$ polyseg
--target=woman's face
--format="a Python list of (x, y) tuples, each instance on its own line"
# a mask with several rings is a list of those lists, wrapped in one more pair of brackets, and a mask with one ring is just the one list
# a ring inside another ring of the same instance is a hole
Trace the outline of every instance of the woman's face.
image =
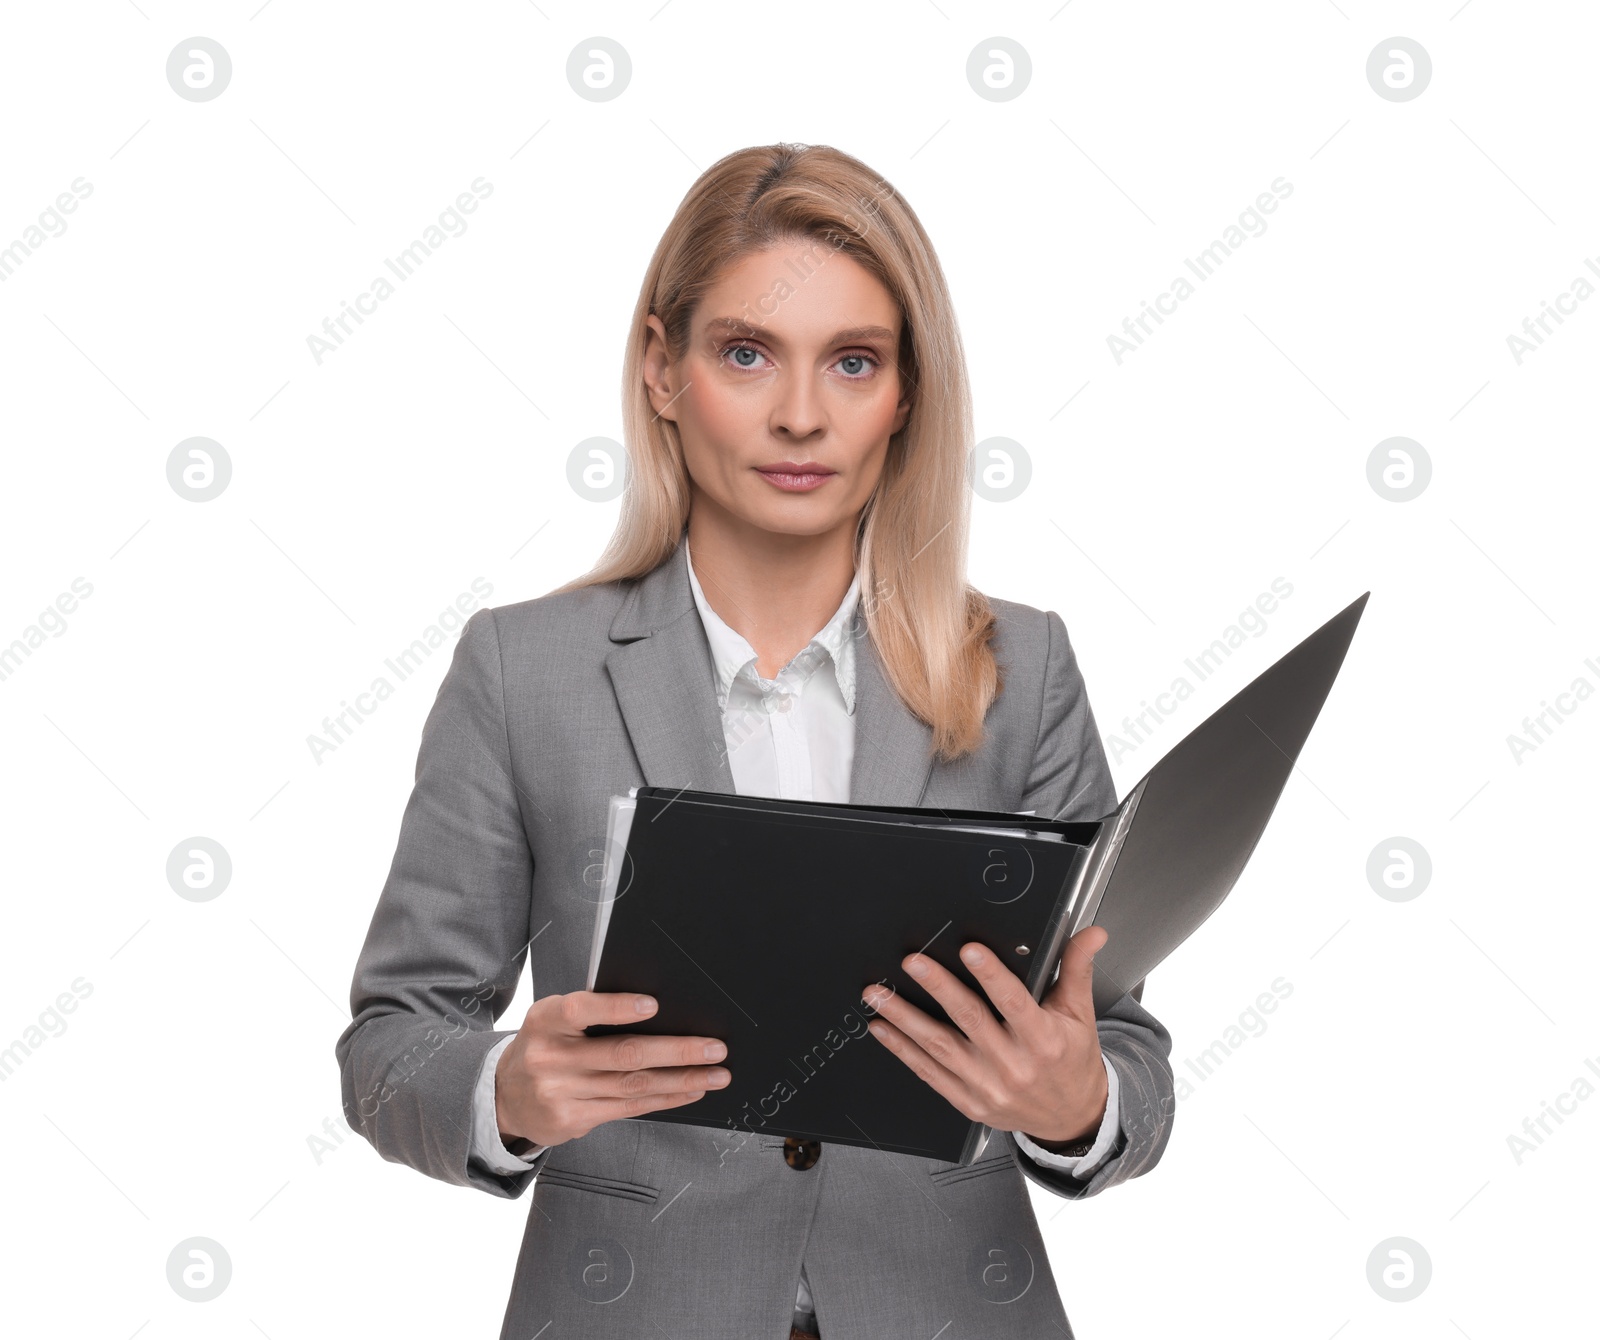
[[(749, 254), (727, 267), (694, 311), (685, 356), (676, 364), (668, 363), (662, 322), (652, 314), (644, 374), (654, 410), (677, 424), (694, 493), (693, 507), (722, 512), (728, 520), (776, 533), (814, 536), (854, 522), (880, 477), (891, 436), (902, 428), (909, 412), (896, 361), (902, 317), (891, 294), (857, 262), (820, 241), (803, 240)], [(809, 467), (798, 477), (775, 466)]]

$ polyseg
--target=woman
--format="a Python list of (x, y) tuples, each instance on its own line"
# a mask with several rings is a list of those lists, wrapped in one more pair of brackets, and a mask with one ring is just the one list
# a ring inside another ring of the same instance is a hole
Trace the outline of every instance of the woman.
[[(947, 970), (917, 954), (904, 962), (964, 1032), (897, 997), (876, 1001), (878, 1041), (968, 1116), (1003, 1132), (967, 1167), (883, 1151), (625, 1118), (693, 1103), (740, 1063), (711, 1038), (586, 1036), (586, 1025), (640, 1019), (653, 1001), (584, 989), (594, 914), (593, 872), (610, 796), (644, 783), (808, 799), (1018, 811), (1096, 820), (1117, 803), (1075, 658), (1059, 615), (979, 594), (964, 582), (971, 417), (964, 359), (947, 290), (930, 242), (908, 204), (858, 161), (831, 148), (778, 145), (735, 152), (709, 169), (685, 197), (650, 262), (630, 330), (623, 394), (631, 474), (616, 532), (594, 571), (543, 598), (478, 612), (468, 621), (426, 726), (396, 855), (354, 975), (353, 1020), (338, 1042), (346, 1114), (385, 1158), (507, 1198), (535, 1189), (502, 1336), (661, 1334), (704, 1337), (1070, 1334), (1023, 1179), (1075, 1200), (1149, 1170), (1166, 1146), (1174, 1104), (1169, 1034), (1130, 994), (1097, 1021), (1090, 1000), (1091, 961), (1106, 933), (1091, 927), (1070, 942), (1052, 991), (1038, 1003), (992, 954), (967, 963), (1005, 1022)], [(526, 952), (537, 998), (516, 1032), (492, 1028), (514, 993)]]

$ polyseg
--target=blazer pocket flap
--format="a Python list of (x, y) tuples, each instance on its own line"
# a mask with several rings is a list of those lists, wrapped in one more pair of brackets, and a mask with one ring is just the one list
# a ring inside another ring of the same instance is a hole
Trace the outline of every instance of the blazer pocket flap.
[(1014, 1166), (1014, 1160), (1010, 1152), (979, 1159), (970, 1164), (953, 1166), (929, 1171), (929, 1176), (937, 1185), (944, 1186), (992, 1173)]
[(548, 1164), (537, 1180), (543, 1186), (560, 1186), (647, 1203), (654, 1203), (660, 1194), (658, 1188), (621, 1179), (587, 1173)]

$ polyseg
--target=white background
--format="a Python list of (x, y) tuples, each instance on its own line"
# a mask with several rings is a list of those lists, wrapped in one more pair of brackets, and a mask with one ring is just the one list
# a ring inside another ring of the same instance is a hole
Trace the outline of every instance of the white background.
[[(448, 647), (318, 763), (306, 740), (479, 577), (496, 605), (538, 596), (590, 566), (617, 515), (568, 488), (566, 458), (582, 438), (620, 435), (618, 381), (627, 323), (646, 261), (685, 189), (721, 154), (777, 139), (838, 145), (889, 178), (919, 213), (949, 274), (975, 385), (978, 435), (1023, 443), (1034, 479), (1014, 502), (974, 501), (971, 578), (983, 591), (1062, 612), (1107, 739), (1279, 577), (1294, 594), (1116, 770), (1119, 793), (1242, 684), (1364, 590), (1373, 594), (1347, 663), (1257, 853), (1227, 904), (1149, 983), (1144, 1002), (1171, 1028), (1179, 1075), (1280, 977), (1293, 992), (1184, 1099), (1160, 1166), (1101, 1197), (1069, 1204), (1030, 1186), (1078, 1335), (1495, 1336), (1589, 1330), (1597, 1133), (1600, 1032), (1591, 998), (1595, 697), (1518, 762), (1506, 739), (1579, 677), (1600, 688), (1593, 584), (1594, 380), (1600, 301), (1585, 302), (1519, 365), (1506, 339), (1600, 259), (1600, 206), (1592, 176), (1594, 14), (1580, 3), (973, 4), (770, 7), (673, 4), (211, 5), (110, 1), (12, 10), (0, 50), (0, 249), (13, 243), (81, 176), (93, 193), (0, 284), (4, 443), (0, 646), (20, 636), (79, 577), (93, 592), (0, 686), (7, 860), (0, 1047), (22, 1037), (79, 978), (92, 990), (0, 1083), (7, 1330), (106, 1336), (496, 1335), (527, 1208), (387, 1164), (347, 1129), (330, 1153), (308, 1143), (341, 1108), (333, 1046)], [(319, 366), (306, 340), (480, 176), (494, 187), (469, 224)], [(1281, 176), (1293, 193), (1189, 300), (1119, 365), (1106, 341)], [(208, 1305), (180, 1300), (165, 1280), (168, 1253), (191, 1235), (225, 1245), (233, 1282)], [(233, 81), (213, 102), (186, 102), (165, 81), (168, 52), (197, 33), (228, 49)], [(633, 82), (612, 102), (586, 102), (566, 82), (568, 52), (598, 33), (628, 49)], [(1433, 80), (1414, 101), (1385, 101), (1366, 82), (1368, 52), (1398, 34), (1427, 48)], [(199, 434), (225, 446), (234, 476), (214, 502), (185, 501), (165, 478), (174, 445)], [(1011, 102), (985, 101), (966, 82), (968, 53), (997, 34), (1029, 51), (1033, 82)], [(233, 880), (209, 903), (176, 897), (164, 874), (170, 851), (199, 834), (228, 850)], [(1367, 1283), (1368, 1253), (1394, 1235), (1426, 1249), (1433, 1279), (1414, 1302), (1391, 1302)], [(1423, 444), (1433, 477), (1419, 498), (1394, 503), (1368, 484), (1368, 454), (1397, 434)], [(1434, 873), (1420, 897), (1392, 903), (1368, 884), (1368, 854), (1394, 835), (1422, 844)], [(1562, 1094), (1572, 1111), (1518, 1161), (1507, 1140)]]

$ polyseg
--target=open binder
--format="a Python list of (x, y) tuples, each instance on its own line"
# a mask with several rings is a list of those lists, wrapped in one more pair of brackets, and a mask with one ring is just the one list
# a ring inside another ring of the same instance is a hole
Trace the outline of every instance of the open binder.
[(706, 1035), (726, 1041), (731, 1083), (688, 1104), (635, 1118), (850, 1144), (966, 1164), (980, 1155), (992, 1131), (964, 1116), (868, 1033), (862, 986), (880, 982), (942, 1022), (944, 1009), (899, 966), (911, 951), (933, 958), (988, 1001), (957, 952), (970, 939), (986, 944), (1041, 999), (1053, 982), (1067, 938), (1092, 924), (1109, 931), (1094, 964), (1095, 1013), (1103, 1014), (1194, 932), (1228, 895), (1259, 839), (1342, 664), (1369, 592), (1293, 648), (1178, 743), (1136, 784), (1114, 812), (1093, 823), (994, 812), (798, 801), (647, 785), (613, 798), (588, 981), (590, 990), (646, 992), (658, 999), (657, 1013), (641, 1023), (591, 1026), (586, 1032)]

